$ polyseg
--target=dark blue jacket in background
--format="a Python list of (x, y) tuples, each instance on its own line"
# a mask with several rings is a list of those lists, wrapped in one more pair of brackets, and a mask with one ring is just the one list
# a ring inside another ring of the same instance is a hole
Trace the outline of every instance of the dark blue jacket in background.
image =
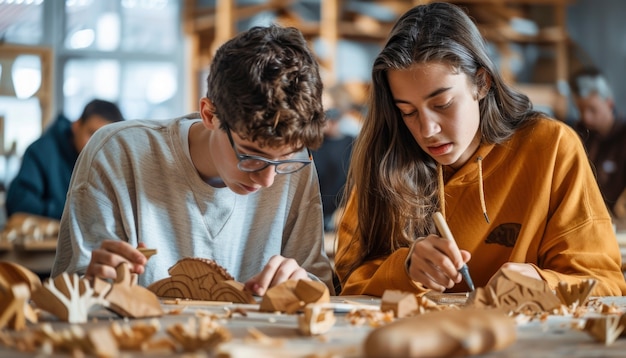
[(61, 218), (73, 169), (78, 157), (78, 153), (73, 143), (73, 135), (71, 129), (71, 122), (60, 114), (46, 131), (26, 149), (19, 172), (9, 185), (6, 200), (7, 217), (17, 212), (24, 212), (57, 219)]

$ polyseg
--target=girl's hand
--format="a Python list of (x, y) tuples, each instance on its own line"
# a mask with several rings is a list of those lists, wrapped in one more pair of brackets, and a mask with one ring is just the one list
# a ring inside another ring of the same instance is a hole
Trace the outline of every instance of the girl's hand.
[(293, 259), (284, 257), (280, 255), (276, 255), (270, 258), (270, 259), (261, 272), (246, 281), (244, 285), (247, 290), (258, 296), (263, 296), (268, 289), (279, 284), (291, 279), (296, 280), (300, 279), (311, 280), (306, 271), (306, 270), (299, 266), (297, 262)]
[(412, 247), (412, 250), (409, 254), (410, 260), (407, 270), (409, 275), (412, 280), (420, 283), (427, 288), (441, 292), (446, 289), (451, 288), (462, 280), (459, 270), (464, 264), (470, 260), (471, 254), (467, 251), (457, 249), (455, 243), (433, 234), (426, 237), (418, 239)]
[(92, 280), (96, 277), (106, 279), (115, 279), (117, 275), (116, 272), (116, 267), (123, 262), (128, 262), (132, 272), (139, 274), (144, 272), (147, 259), (143, 254), (127, 242), (116, 240), (104, 240), (99, 248), (93, 251), (90, 262), (85, 273), (87, 279)]

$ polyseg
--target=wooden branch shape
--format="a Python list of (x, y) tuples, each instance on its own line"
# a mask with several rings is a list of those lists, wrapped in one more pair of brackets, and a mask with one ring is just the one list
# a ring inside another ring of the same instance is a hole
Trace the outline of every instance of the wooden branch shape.
[(490, 280), (484, 288), (479, 288), (471, 294), (468, 303), (478, 307), (489, 307), (500, 308), (508, 311), (534, 313), (549, 312), (560, 307), (561, 303), (557, 297), (543, 280), (537, 280), (508, 269), (500, 269)]
[(109, 303), (107, 307), (112, 311), (123, 317), (140, 318), (162, 316), (164, 313), (160, 303), (156, 295), (149, 290), (137, 284), (137, 274), (131, 273), (129, 265), (126, 261), (116, 267), (117, 276), (115, 281), (111, 286), (109, 290), (104, 291), (102, 281), (98, 280), (99, 283), (94, 285), (96, 293), (104, 293), (105, 300)]
[(363, 351), (366, 357), (386, 357), (390, 358), (401, 357), (439, 357), (462, 356), (485, 353), (505, 348), (514, 342), (516, 338), (516, 325), (514, 320), (499, 310), (469, 308), (465, 309), (429, 312), (422, 315), (405, 318), (375, 329), (366, 337)]
[(326, 303), (330, 302), (329, 290), (324, 283), (318, 281), (308, 280), (289, 280), (267, 290), (266, 294), (264, 295), (259, 308), (260, 311), (271, 312), (277, 312), (294, 313), (303, 308), (306, 304), (315, 303)]
[(381, 312), (393, 311), (395, 318), (402, 318), (411, 315), (418, 309), (418, 304), (416, 296), (414, 294), (397, 290), (385, 290), (381, 299)]
[(107, 302), (103, 299), (103, 294), (94, 295), (95, 291), (91, 286), (88, 280), (84, 278), (79, 278), (77, 274), (70, 275), (65, 272), (53, 279), (49, 278), (45, 281), (41, 288), (37, 290), (33, 293), (33, 300), (38, 307), (52, 314), (61, 320), (71, 323), (86, 323), (88, 318), (88, 314), (91, 307), (95, 305), (107, 306)]
[(625, 326), (621, 325), (621, 317), (617, 315), (608, 315), (606, 316), (588, 318), (583, 329), (596, 340), (602, 342), (606, 345), (612, 344), (620, 335), (624, 330)]
[(14, 330), (21, 330), (25, 328), (26, 322), (24, 307), (27, 305), (27, 302), (30, 297), (30, 290), (26, 284), (20, 283), (12, 286), (7, 290), (0, 290), (0, 329), (7, 327)]
[(213, 301), (223, 301), (237, 303), (257, 303), (251, 293), (245, 290), (243, 284), (239, 283), (222, 267), (213, 260), (198, 258), (183, 258), (168, 270), (170, 277), (159, 280), (148, 286), (148, 289), (160, 297), (177, 298)]
[(564, 305), (569, 306), (573, 304), (582, 305), (586, 302), (590, 294), (595, 286), (597, 281), (593, 279), (588, 279), (576, 284), (570, 285), (565, 282), (559, 282), (556, 291), (559, 298)]
[(298, 322), (299, 332), (304, 335), (310, 336), (324, 334), (328, 332), (334, 325), (336, 321), (333, 310), (325, 307), (323, 304), (307, 304), (304, 308), (304, 313), (298, 316)]

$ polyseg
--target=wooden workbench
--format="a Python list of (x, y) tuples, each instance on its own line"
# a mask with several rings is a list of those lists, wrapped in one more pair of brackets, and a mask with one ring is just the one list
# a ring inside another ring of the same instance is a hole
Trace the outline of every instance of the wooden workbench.
[[(320, 337), (304, 337), (298, 333), (296, 315), (274, 314), (249, 311), (247, 317), (237, 315), (223, 322), (233, 335), (233, 339), (229, 342), (221, 345), (221, 351), (229, 353), (231, 357), (275, 358), (288, 357), (363, 357), (362, 342), (373, 328), (366, 326), (353, 326), (345, 318), (345, 313), (336, 312), (337, 322), (329, 333)], [(626, 351), (626, 338), (621, 338), (609, 346), (599, 343), (586, 333), (572, 328), (573, 324), (581, 319), (562, 316), (551, 316), (543, 322), (535, 321), (518, 326), (518, 336), (516, 342), (504, 350), (487, 354), (479, 357), (623, 357)], [(226, 307), (233, 307), (238, 305), (208, 306), (190, 305), (180, 315), (166, 315), (158, 319), (162, 330), (157, 335), (165, 336), (164, 329), (172, 324), (185, 322), (199, 310), (223, 313)], [(109, 325), (114, 318), (124, 324), (123, 320), (117, 318), (107, 311), (101, 310), (94, 313), (90, 323), (82, 325), (87, 329), (100, 325)], [(265, 345), (251, 341), (247, 338), (251, 326), (270, 337), (279, 340), (280, 345)], [(0, 356), (24, 357), (35, 355), (22, 353), (0, 346)], [(626, 311), (626, 297), (601, 298), (604, 303), (614, 303)], [(378, 305), (380, 300), (365, 297), (348, 297), (350, 302)], [(162, 356), (174, 356), (171, 354), (144, 354), (124, 351), (123, 357)], [(68, 328), (68, 323), (53, 322), (53, 326), (57, 329)], [(165, 310), (180, 308), (180, 305), (164, 305)], [(343, 302), (347, 298), (339, 297), (332, 297), (333, 302)], [(209, 354), (202, 352), (192, 357), (213, 357)], [(146, 320), (129, 320), (130, 325)], [(56, 354), (52, 357), (68, 357), (69, 355)], [(191, 357), (181, 354), (177, 356)]]

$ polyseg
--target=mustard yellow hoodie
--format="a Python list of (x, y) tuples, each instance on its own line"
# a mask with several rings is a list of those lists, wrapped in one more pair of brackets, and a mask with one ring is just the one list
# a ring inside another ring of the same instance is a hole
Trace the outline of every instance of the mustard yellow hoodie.
[[(583, 279), (594, 278), (598, 281), (592, 295), (626, 295), (626, 284), (621, 269), (621, 255), (611, 221), (581, 142), (573, 130), (561, 122), (550, 119), (541, 119), (515, 133), (511, 139), (501, 145), (482, 145), (468, 162), (449, 178), (445, 184), (445, 210), (447, 222), (460, 248), (473, 254), (468, 266), (476, 288), (483, 286), (505, 262), (530, 263), (534, 265), (544, 280), (554, 289), (560, 281), (576, 283)], [(342, 285), (342, 295), (361, 294), (380, 296), (387, 288), (420, 293), (426, 289), (409, 279), (404, 266), (409, 248), (401, 248), (385, 258), (365, 262), (349, 275), (342, 267), (354, 261), (362, 247), (357, 240), (353, 240), (357, 226), (356, 199), (352, 194), (339, 228), (336, 258), (337, 273)], [(484, 186), (484, 197), (490, 222), (486, 222), (481, 205), (479, 182), (482, 179)], [(449, 292), (468, 291), (463, 280)], [(480, 179), (477, 159), (482, 156), (482, 177)]]

